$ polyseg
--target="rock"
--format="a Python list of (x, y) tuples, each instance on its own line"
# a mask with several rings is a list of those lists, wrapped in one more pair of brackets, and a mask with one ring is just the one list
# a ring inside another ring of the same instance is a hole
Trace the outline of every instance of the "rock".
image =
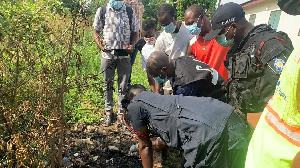
[(75, 153), (74, 156), (77, 157), (79, 156), (79, 153)]
[(139, 148), (138, 143), (133, 145), (130, 147), (129, 153), (135, 152), (139, 150)]
[(95, 129), (93, 126), (89, 125), (88, 125), (84, 131), (84, 133), (92, 133)]
[(88, 139), (77, 139), (73, 140), (76, 142), (74, 143), (76, 146), (80, 146), (82, 144), (92, 145), (94, 143), (89, 139), (91, 138), (86, 138)]
[(98, 161), (96, 160), (100, 157), (99, 156), (95, 156), (91, 159), (93, 159), (93, 161)]
[(108, 149), (114, 151), (119, 151), (119, 149), (115, 146), (108, 146)]

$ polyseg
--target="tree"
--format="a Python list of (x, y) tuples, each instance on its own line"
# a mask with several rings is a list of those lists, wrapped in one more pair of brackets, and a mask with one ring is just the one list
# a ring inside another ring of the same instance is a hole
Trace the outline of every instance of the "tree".
[(142, 2), (144, 6), (144, 10), (143, 19), (148, 19), (157, 20), (157, 11), (159, 7), (165, 3), (165, 1), (159, 0), (142, 0)]
[(184, 13), (186, 9), (190, 6), (194, 4), (197, 4), (201, 6), (205, 11), (207, 16), (211, 16), (209, 15), (215, 10), (216, 4), (216, 0), (169, 0), (170, 3), (173, 4), (177, 11), (178, 19), (183, 20)]

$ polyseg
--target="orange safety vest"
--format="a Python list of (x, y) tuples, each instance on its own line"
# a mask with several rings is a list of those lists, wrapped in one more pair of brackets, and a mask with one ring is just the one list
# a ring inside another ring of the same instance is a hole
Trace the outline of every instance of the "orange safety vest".
[(295, 156), (300, 150), (300, 44), (299, 47), (293, 51), (284, 68), (279, 79), (274, 95), (268, 103), (261, 116), (249, 145), (248, 150), (245, 167), (248, 168), (289, 168)]

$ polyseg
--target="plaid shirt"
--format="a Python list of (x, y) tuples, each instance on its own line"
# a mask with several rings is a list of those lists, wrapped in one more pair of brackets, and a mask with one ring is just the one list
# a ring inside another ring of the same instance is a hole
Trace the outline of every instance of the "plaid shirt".
[[(136, 17), (135, 12), (133, 12), (132, 17), (132, 23), (131, 27), (129, 24), (129, 20), (128, 15), (126, 11), (126, 7), (124, 4), (123, 6), (120, 10), (116, 12), (110, 5), (109, 2), (106, 6), (105, 21), (105, 23), (103, 31), (103, 41), (106, 45), (105, 48), (108, 49), (124, 49), (122, 48), (130, 44), (130, 38), (131, 32), (138, 32), (140, 28)], [(103, 24), (100, 18), (101, 10), (101, 6), (97, 11), (95, 17), (93, 27), (94, 25), (95, 30), (100, 31), (102, 30), (101, 25)]]
[(137, 20), (138, 18), (139, 26), (141, 27), (142, 22), (142, 18), (144, 11), (144, 6), (142, 2), (140, 1), (142, 0), (124, 0), (125, 3), (131, 6), (134, 10), (136, 14)]

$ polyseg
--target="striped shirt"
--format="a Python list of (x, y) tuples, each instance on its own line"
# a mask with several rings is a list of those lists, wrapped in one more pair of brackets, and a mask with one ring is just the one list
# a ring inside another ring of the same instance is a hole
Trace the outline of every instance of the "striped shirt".
[(103, 42), (104, 42), (106, 46), (104, 47), (107, 49), (122, 49), (127, 46), (130, 45), (130, 38), (131, 32), (138, 32), (140, 28), (136, 16), (136, 15), (133, 11), (132, 18), (132, 23), (130, 27), (129, 22), (129, 20), (125, 5), (118, 11), (116, 11), (111, 7), (109, 3), (106, 6), (105, 20), (105, 24), (103, 30), (101, 29), (103, 23), (102, 22), (100, 17), (101, 11), (101, 6), (97, 11), (95, 17), (93, 26), (96, 31), (103, 31)]

